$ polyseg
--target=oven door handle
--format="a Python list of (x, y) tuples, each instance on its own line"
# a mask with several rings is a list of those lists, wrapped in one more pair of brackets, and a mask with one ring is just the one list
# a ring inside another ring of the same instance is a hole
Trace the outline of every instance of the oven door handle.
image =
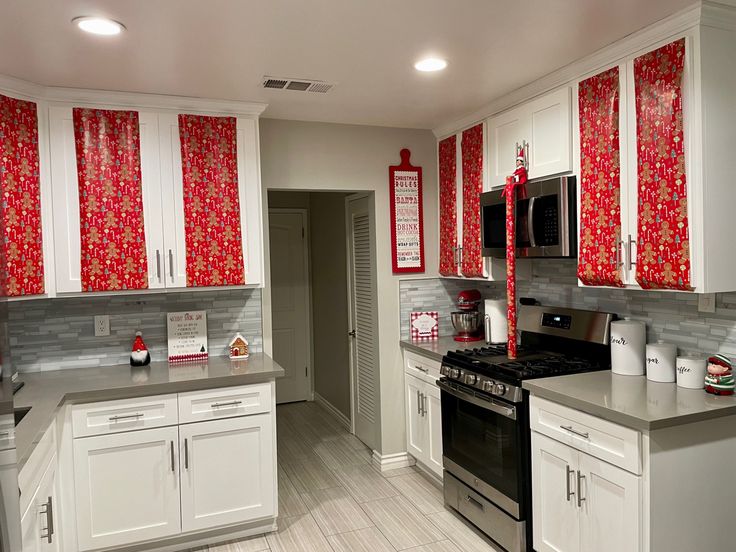
[(530, 247), (536, 247), (536, 241), (534, 233), (534, 209), (536, 197), (532, 196), (529, 200), (528, 206), (527, 217), (527, 225)]
[(488, 400), (480, 399), (473, 395), (454, 388), (438, 379), (437, 384), (441, 391), (445, 392), (461, 400), (466, 401), (479, 407), (493, 412), (516, 421), (516, 407), (502, 404), (492, 399)]

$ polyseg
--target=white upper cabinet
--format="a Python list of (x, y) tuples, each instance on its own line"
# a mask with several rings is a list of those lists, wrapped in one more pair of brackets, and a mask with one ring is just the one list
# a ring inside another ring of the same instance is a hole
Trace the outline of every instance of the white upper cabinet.
[[(49, 108), (49, 134), (52, 187), (56, 292), (60, 294), (73, 294), (92, 291), (111, 292), (134, 290), (216, 289), (224, 284), (230, 287), (259, 286), (263, 283), (262, 214), (259, 156), (258, 122), (255, 116), (236, 117), (237, 197), (245, 284), (196, 282), (187, 276), (187, 231), (192, 232), (186, 221), (178, 117), (177, 111), (137, 111), (139, 120), (141, 187), (143, 234), (136, 238), (145, 241), (146, 263), (140, 263), (139, 270), (147, 272), (147, 277), (136, 286), (107, 287), (92, 289), (82, 283), (82, 267), (84, 259), (80, 229), (87, 223), (80, 214), (80, 188), (78, 180), (72, 105), (54, 105)], [(207, 264), (212, 259), (202, 258), (203, 273), (212, 273)], [(100, 278), (108, 274), (105, 260), (100, 262)], [(104, 231), (113, 233), (124, 231), (122, 224)]]
[(505, 186), (505, 179), (516, 170), (517, 147), (525, 146), (528, 164), (528, 174), (530, 179), (535, 179), (571, 171), (571, 96), (570, 87), (565, 87), (488, 118), (488, 135), (490, 186), (494, 188)]

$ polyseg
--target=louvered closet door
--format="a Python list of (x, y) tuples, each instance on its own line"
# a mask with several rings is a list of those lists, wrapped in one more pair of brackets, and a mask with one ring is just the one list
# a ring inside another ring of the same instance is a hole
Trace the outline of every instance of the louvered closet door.
[(352, 339), (353, 395), (353, 416), (356, 436), (372, 449), (376, 447), (379, 410), (378, 387), (378, 328), (376, 299), (375, 250), (375, 223), (370, 211), (370, 198), (364, 197), (348, 201), (350, 274), (351, 310), (352, 329), (355, 333)]

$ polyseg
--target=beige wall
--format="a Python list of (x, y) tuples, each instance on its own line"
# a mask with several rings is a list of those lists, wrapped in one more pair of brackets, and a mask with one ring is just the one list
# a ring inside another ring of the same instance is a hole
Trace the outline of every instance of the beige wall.
[[(374, 191), (376, 211), (377, 277), (378, 298), (381, 423), (379, 453), (386, 455), (405, 451), (402, 360), (399, 344), (399, 277), (392, 274), (391, 262), (388, 166), (399, 162), (399, 151), (406, 146), (412, 151), (412, 163), (423, 167), (425, 225), (424, 229), (426, 274), (420, 276), (436, 276), (438, 246), (436, 142), (432, 132), (425, 130), (403, 129), (263, 119), (260, 124), (262, 182), (264, 189), (297, 190)], [(264, 348), (270, 351), (270, 289), (267, 283), (263, 297)], [(266, 282), (269, 276), (266, 262)]]

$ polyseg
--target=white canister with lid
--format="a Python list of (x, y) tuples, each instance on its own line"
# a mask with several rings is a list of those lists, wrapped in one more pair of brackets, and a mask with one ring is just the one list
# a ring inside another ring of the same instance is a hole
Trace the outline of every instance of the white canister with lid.
[(677, 349), (676, 345), (660, 341), (646, 345), (646, 360), (647, 380), (658, 382), (675, 382), (676, 378), (676, 363)]
[(613, 373), (624, 375), (644, 375), (645, 369), (646, 327), (642, 321), (626, 320), (615, 321), (611, 323), (611, 367)]
[(706, 373), (706, 359), (693, 356), (682, 356), (677, 358), (676, 363), (677, 377), (677, 385), (684, 388), (699, 389), (703, 389), (704, 385), (704, 380)]

